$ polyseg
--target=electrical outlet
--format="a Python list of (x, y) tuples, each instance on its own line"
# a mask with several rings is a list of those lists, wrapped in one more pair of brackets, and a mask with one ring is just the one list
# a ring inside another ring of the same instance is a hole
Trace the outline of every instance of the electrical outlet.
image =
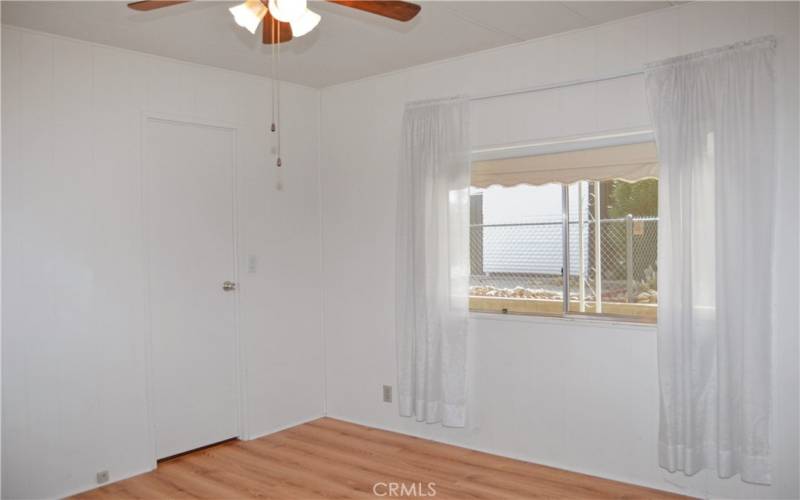
[(96, 474), (96, 479), (98, 484), (102, 484), (108, 482), (109, 480), (109, 472), (108, 470), (104, 470), (99, 472)]
[(382, 394), (383, 402), (387, 403), (391, 403), (392, 401), (392, 386), (388, 385), (383, 385), (382, 388)]

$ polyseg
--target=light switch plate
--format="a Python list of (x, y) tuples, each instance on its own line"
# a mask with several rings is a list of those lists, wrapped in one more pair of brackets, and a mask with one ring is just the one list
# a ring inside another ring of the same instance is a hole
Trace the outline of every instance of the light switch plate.
[(383, 385), (382, 388), (382, 394), (383, 402), (387, 403), (391, 403), (392, 401), (392, 386), (388, 385)]

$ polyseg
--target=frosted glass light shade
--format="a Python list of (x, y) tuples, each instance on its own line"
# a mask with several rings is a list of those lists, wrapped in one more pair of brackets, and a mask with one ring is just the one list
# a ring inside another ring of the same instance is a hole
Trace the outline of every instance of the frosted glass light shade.
[(269, 11), (272, 16), (279, 21), (291, 23), (301, 18), (307, 10), (307, 0), (269, 0)]
[(296, 20), (290, 23), (293, 37), (300, 37), (312, 31), (319, 23), (321, 19), (320, 15), (307, 8), (304, 14)]
[(267, 7), (259, 0), (246, 0), (245, 2), (229, 9), (234, 18), (235, 22), (240, 26), (245, 27), (250, 33), (254, 34), (263, 18), (267, 12)]

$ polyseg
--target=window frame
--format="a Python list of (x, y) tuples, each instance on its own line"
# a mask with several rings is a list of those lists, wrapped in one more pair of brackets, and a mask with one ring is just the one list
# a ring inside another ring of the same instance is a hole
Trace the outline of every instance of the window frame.
[[(472, 151), (470, 162), (574, 151), (604, 147), (628, 145), (655, 141), (654, 132), (650, 129), (635, 129), (610, 134), (577, 136), (534, 143), (525, 143), (506, 146), (478, 148)], [(620, 314), (576, 312), (570, 311), (569, 286), (570, 267), (569, 208), (569, 184), (562, 184), (562, 283), (562, 309), (560, 313), (547, 313), (504, 311), (493, 311), (473, 308), (472, 296), (470, 296), (469, 311), (471, 315), (480, 315), (500, 317), (514, 316), (518, 317), (549, 318), (555, 320), (581, 321), (609, 323), (621, 323), (634, 325), (651, 326), (657, 324), (658, 308), (655, 318)]]

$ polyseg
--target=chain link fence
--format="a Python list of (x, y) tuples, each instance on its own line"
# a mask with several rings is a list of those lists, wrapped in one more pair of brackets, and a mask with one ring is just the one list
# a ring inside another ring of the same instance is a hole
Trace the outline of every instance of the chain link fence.
[[(601, 220), (597, 224), (590, 216), (585, 222), (571, 221), (569, 243), (570, 299), (595, 302), (599, 287), (602, 302), (633, 303), (657, 303), (657, 217), (628, 217)], [(471, 291), (473, 296), (543, 299), (563, 299), (563, 223), (559, 220), (538, 222), (514, 224), (475, 224), (471, 226), (470, 248), (471, 268)]]

